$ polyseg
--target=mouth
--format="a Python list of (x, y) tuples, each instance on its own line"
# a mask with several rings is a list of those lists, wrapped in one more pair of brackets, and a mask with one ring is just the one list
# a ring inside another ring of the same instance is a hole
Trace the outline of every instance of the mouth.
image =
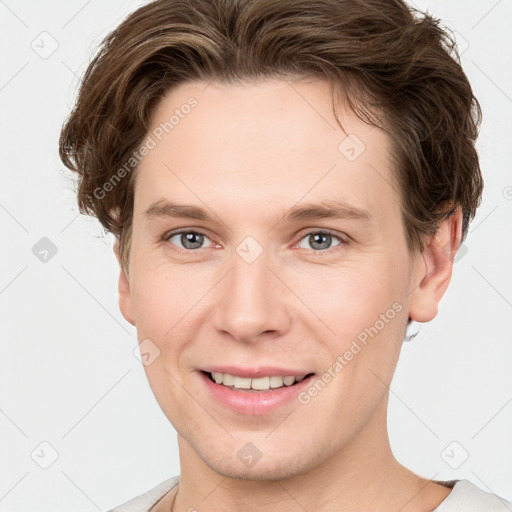
[(212, 382), (226, 388), (236, 391), (250, 393), (271, 392), (283, 388), (290, 388), (315, 375), (314, 373), (309, 373), (302, 375), (269, 375), (256, 378), (243, 377), (221, 372), (212, 372), (201, 370), (201, 372)]
[(297, 400), (300, 393), (310, 386), (316, 374), (305, 371), (282, 367), (266, 366), (247, 368), (224, 365), (200, 369), (198, 373), (203, 384), (213, 400), (224, 409), (230, 410), (236, 413), (255, 417), (268, 415), (284, 407), (297, 407), (301, 402)]

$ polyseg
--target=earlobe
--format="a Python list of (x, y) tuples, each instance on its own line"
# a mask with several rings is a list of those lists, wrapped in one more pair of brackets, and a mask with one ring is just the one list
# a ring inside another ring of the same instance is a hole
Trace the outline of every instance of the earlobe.
[(120, 273), (118, 282), (119, 304), (120, 309), (123, 316), (129, 323), (135, 326), (135, 322), (133, 316), (132, 300), (129, 280), (126, 275), (122, 265), (119, 247), (119, 241), (116, 239), (114, 243), (114, 252), (120, 267)]
[(462, 213), (458, 208), (457, 211), (442, 222), (437, 233), (431, 237), (424, 249), (422, 256), (417, 261), (413, 285), (414, 289), (411, 293), (411, 299), (409, 315), (412, 320), (419, 322), (429, 322), (437, 315), (439, 303), (447, 289), (451, 278), (453, 262), (461, 241), (462, 229)]

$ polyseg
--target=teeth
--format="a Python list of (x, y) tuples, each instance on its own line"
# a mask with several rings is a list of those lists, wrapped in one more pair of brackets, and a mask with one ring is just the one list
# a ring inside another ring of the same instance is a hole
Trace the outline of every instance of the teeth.
[(212, 374), (213, 380), (218, 384), (239, 389), (267, 390), (271, 389), (280, 388), (284, 386), (290, 386), (297, 382), (304, 380), (304, 375), (295, 377), (293, 376), (268, 376), (252, 379), (248, 378), (244, 378), (218, 372), (213, 372)]
[(270, 387), (273, 388), (278, 388), (283, 386), (283, 377), (277, 376), (271, 376), (269, 380), (270, 380)]
[(295, 377), (291, 376), (288, 376), (283, 379), (283, 383), (287, 386), (288, 386), (292, 385), (295, 381)]
[(241, 389), (251, 389), (251, 379), (249, 378), (234, 377), (234, 382), (233, 386), (236, 388)]
[(252, 389), (261, 390), (266, 390), (270, 388), (270, 377), (264, 377), (262, 378), (252, 379), (251, 386)]
[(228, 386), (233, 386), (234, 384), (235, 378), (231, 375), (219, 373), (216, 375), (220, 376), (220, 382), (218, 383)]

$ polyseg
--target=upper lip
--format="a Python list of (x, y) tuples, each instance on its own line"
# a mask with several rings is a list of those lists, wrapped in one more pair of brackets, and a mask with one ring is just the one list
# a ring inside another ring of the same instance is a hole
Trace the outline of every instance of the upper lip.
[(313, 372), (306, 370), (301, 370), (279, 367), (269, 366), (247, 367), (243, 368), (238, 366), (215, 365), (201, 368), (202, 371), (213, 373), (221, 373), (246, 378), (259, 378), (267, 376), (295, 376), (293, 377), (304, 376)]

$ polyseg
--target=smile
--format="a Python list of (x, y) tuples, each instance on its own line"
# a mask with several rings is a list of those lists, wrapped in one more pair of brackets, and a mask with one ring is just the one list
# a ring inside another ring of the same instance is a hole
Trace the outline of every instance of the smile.
[(198, 372), (207, 391), (215, 402), (222, 407), (240, 414), (249, 415), (263, 415), (270, 414), (286, 406), (298, 405), (297, 397), (301, 391), (308, 387), (315, 375), (314, 373), (304, 374), (294, 376), (286, 375), (265, 375), (261, 373), (255, 377), (239, 376), (227, 373), (202, 370)]
[(298, 382), (300, 382), (306, 377), (313, 374), (294, 376), (280, 376), (276, 375), (259, 377), (260, 378), (249, 378), (231, 375), (232, 374), (217, 372), (206, 372), (210, 379), (216, 383), (232, 389), (245, 390), (264, 391), (281, 388), (285, 386), (291, 386)]

